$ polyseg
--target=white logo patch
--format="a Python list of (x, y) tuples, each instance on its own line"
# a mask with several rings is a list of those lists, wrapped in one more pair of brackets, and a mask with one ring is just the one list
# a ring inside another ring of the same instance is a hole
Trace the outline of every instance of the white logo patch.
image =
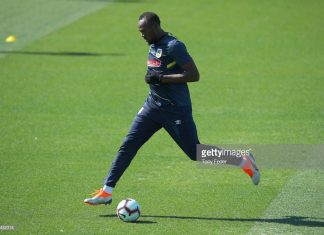
[(157, 49), (156, 53), (156, 57), (159, 58), (161, 58), (162, 54), (162, 49)]
[(181, 125), (181, 120), (175, 120), (175, 124), (177, 125)]

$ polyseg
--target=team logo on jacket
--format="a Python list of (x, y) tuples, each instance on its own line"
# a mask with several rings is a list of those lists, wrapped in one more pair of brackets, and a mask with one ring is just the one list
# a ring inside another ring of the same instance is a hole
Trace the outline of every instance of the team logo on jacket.
[(161, 65), (161, 61), (156, 59), (149, 59), (147, 62), (147, 66), (150, 67), (160, 67)]
[(182, 123), (182, 121), (180, 120), (176, 120), (174, 121), (176, 125), (181, 125)]
[(157, 49), (156, 53), (156, 57), (159, 58), (161, 58), (162, 54), (162, 49)]

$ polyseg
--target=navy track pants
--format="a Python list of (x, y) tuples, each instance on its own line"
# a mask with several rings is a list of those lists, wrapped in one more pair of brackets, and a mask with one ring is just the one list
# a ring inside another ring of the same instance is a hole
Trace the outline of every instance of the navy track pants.
[(199, 142), (196, 127), (192, 115), (191, 107), (185, 107), (169, 109), (165, 110), (161, 109), (152, 109), (146, 101), (145, 103), (134, 119), (130, 129), (113, 162), (106, 178), (105, 179), (104, 184), (109, 186), (114, 187), (124, 172), (130, 164), (140, 147), (157, 131), (162, 128), (166, 130), (177, 144), (186, 154), (191, 160), (196, 160), (196, 146)]

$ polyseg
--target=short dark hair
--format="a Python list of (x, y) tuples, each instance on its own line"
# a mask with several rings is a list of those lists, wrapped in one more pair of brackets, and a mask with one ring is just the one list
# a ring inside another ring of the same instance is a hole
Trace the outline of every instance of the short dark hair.
[(156, 24), (160, 25), (160, 21), (159, 17), (156, 13), (152, 12), (145, 12), (143, 13), (139, 16), (139, 20), (145, 19), (148, 23)]

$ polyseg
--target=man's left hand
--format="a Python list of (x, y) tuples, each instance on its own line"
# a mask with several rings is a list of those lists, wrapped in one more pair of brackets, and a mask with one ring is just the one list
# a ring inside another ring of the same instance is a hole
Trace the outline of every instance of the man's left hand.
[(161, 84), (162, 82), (163, 75), (161, 73), (153, 71), (148, 71), (146, 75), (145, 74), (145, 79), (146, 83), (151, 84)]

